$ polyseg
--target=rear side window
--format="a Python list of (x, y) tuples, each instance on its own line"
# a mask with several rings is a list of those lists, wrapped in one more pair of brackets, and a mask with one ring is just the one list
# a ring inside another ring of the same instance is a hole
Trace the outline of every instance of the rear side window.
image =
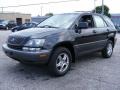
[(113, 23), (110, 18), (109, 18), (106, 16), (104, 16), (105, 21), (109, 24), (108, 25), (115, 28), (115, 27)]
[(94, 22), (95, 20), (96, 27), (100, 28), (105, 27), (107, 27), (106, 23), (104, 21), (100, 16), (95, 15), (93, 16), (94, 18)]

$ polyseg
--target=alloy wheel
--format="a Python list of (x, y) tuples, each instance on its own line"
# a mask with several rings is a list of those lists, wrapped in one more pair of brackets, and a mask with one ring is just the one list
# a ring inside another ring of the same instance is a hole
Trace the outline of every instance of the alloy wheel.
[(68, 54), (64, 53), (62, 53), (58, 55), (56, 62), (56, 67), (58, 71), (62, 73), (62, 72), (66, 71), (69, 65), (69, 58)]

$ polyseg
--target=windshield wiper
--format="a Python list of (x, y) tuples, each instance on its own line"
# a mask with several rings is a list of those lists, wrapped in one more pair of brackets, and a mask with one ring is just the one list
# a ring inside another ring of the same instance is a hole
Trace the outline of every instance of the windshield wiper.
[(60, 28), (58, 27), (47, 25), (43, 25), (45, 26), (39, 26), (37, 27), (44, 28)]

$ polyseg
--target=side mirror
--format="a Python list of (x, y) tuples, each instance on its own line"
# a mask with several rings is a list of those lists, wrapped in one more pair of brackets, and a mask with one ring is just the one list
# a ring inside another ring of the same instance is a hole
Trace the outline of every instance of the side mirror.
[(78, 25), (78, 29), (87, 29), (88, 27), (88, 23), (86, 22), (80, 22)]
[(88, 23), (86, 22), (80, 22), (77, 27), (77, 24), (76, 27), (75, 32), (77, 33), (81, 33), (81, 29), (87, 29), (88, 27)]

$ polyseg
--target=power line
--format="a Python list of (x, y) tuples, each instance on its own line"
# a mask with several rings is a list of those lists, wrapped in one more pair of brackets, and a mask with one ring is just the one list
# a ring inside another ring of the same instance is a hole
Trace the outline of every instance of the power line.
[(37, 5), (50, 4), (59, 3), (68, 2), (77, 1), (81, 1), (79, 0), (68, 0), (64, 1), (59, 1), (53, 2), (41, 3), (30, 4), (20, 5), (12, 6), (0, 7), (1, 8), (7, 8), (14, 7), (18, 7), (31, 6)]

